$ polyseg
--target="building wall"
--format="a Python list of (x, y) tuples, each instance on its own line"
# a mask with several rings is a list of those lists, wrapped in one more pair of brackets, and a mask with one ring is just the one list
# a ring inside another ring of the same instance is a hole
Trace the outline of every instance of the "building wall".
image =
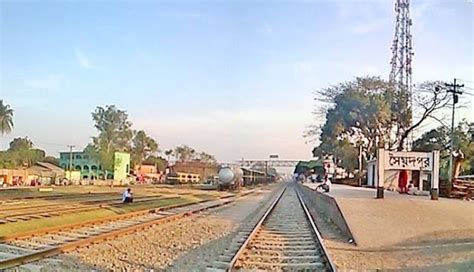
[(200, 175), (201, 179), (205, 179), (210, 176), (214, 176), (218, 175), (218, 166), (214, 164), (209, 163), (197, 162), (176, 162), (176, 163), (173, 167), (174, 172), (188, 173), (193, 174)]
[(158, 172), (157, 168), (153, 165), (136, 165), (134, 169), (135, 176), (136, 175), (153, 174), (159, 173)]
[[(80, 171), (81, 178), (90, 178), (92, 179), (102, 177), (106, 174), (105, 173), (102, 168), (102, 167), (98, 161), (90, 158), (89, 155), (83, 152), (72, 152), (72, 171)], [(69, 170), (70, 156), (70, 152), (60, 152), (60, 156), (59, 160), (61, 168), (65, 170)]]
[(129, 153), (119, 152), (115, 152), (114, 157), (114, 179), (115, 181), (119, 181), (126, 180), (128, 175), (130, 171), (130, 155)]
[(0, 185), (6, 184), (11, 186), (14, 182), (14, 180), (18, 181), (20, 180), (23, 182), (27, 182), (28, 175), (28, 171), (25, 169), (0, 169)]

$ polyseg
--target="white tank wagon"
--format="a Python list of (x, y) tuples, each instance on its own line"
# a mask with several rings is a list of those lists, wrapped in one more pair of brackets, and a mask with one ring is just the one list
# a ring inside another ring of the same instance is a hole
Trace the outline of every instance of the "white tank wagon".
[(219, 183), (218, 188), (219, 190), (226, 189), (231, 188), (229, 189), (234, 189), (242, 186), (243, 184), (243, 172), (241, 168), (240, 167), (230, 166), (222, 166), (218, 173), (219, 179)]

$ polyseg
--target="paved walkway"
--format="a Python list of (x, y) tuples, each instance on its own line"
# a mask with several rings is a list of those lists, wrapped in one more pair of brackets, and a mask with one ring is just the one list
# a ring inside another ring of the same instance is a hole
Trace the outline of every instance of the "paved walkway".
[[(331, 192), (327, 193), (327, 194), (332, 196), (336, 198), (363, 198), (365, 199), (376, 198), (376, 189), (373, 188), (357, 187), (339, 184), (332, 184), (332, 188)], [(394, 198), (401, 199), (409, 199), (426, 200), (430, 200), (430, 195), (424, 196), (415, 196), (406, 194), (402, 194), (395, 192), (384, 190), (384, 197), (390, 199)], [(304, 183), (304, 185), (314, 190), (318, 185), (318, 183)], [(440, 198), (441, 201), (458, 201), (456, 200), (450, 199)]]
[[(379, 247), (412, 245), (436, 240), (448, 244), (463, 241), (474, 241), (474, 202), (441, 198), (437, 201), (430, 200), (430, 196), (420, 196), (402, 195), (396, 192), (385, 191), (385, 199), (376, 199), (376, 189), (354, 187), (345, 185), (333, 184), (330, 195), (334, 197), (359, 246), (366, 247)], [(304, 183), (308, 187), (314, 189), (318, 184)], [(472, 249), (474, 250), (474, 243)]]

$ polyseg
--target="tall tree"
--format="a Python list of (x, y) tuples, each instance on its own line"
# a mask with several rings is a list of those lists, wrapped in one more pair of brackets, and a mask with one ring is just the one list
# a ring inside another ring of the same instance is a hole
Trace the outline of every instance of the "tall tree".
[(26, 137), (24, 138), (16, 138), (11, 141), (9, 145), (9, 149), (3, 153), (4, 157), (7, 158), (8, 164), (13, 165), (13, 167), (20, 166), (30, 166), (38, 161), (42, 161), (45, 156), (45, 151), (38, 149), (34, 148), (33, 142)]
[(14, 138), (9, 144), (9, 151), (14, 151), (12, 152), (19, 151), (28, 150), (32, 148), (33, 148), (33, 142), (26, 137), (24, 138)]
[(170, 150), (167, 150), (164, 152), (167, 157), (168, 161), (170, 161), (171, 157), (172, 155), (173, 157), (174, 151), (172, 149), (168, 149)]
[(195, 155), (196, 151), (192, 148), (186, 145), (182, 145), (175, 148), (174, 152), (176, 156), (179, 161), (184, 162), (190, 161), (195, 158)]
[(130, 141), (132, 137), (131, 123), (128, 119), (128, 114), (124, 111), (118, 109), (113, 105), (108, 105), (104, 108), (99, 106), (92, 114), (92, 119), (93, 119), (95, 128), (99, 131), (99, 135), (93, 138), (93, 144), (98, 154), (101, 163), (105, 170), (113, 171), (113, 153), (116, 151), (126, 151), (130, 150)]
[(134, 136), (132, 140), (132, 161), (134, 165), (140, 165), (144, 159), (158, 151), (158, 145), (156, 141), (145, 133), (143, 130), (133, 132)]
[[(425, 82), (415, 87), (413, 99), (416, 115), (420, 117), (405, 130), (401, 132), (400, 127), (406, 127), (405, 122), (411, 124), (411, 115), (400, 118), (397, 107), (397, 99), (393, 86), (388, 82), (377, 77), (364, 77), (316, 91), (316, 100), (324, 105), (315, 112), (319, 117), (325, 116), (326, 122), (320, 127), (312, 127), (306, 135), (310, 137), (319, 136), (321, 144), (313, 150), (314, 155), (329, 153), (353, 162), (357, 162), (357, 154), (348, 144), (354, 147), (362, 145), (365, 158), (375, 155), (376, 147), (381, 146), (391, 150), (402, 150), (406, 144), (408, 136), (418, 127), (430, 117), (438, 120), (436, 113), (448, 104), (450, 98), (438, 87), (441, 82)], [(349, 168), (353, 168), (353, 163), (343, 161)]]
[(205, 152), (199, 152), (197, 156), (197, 160), (203, 162), (215, 163), (216, 161), (214, 155), (209, 154)]
[(151, 155), (147, 157), (146, 157), (144, 161), (143, 162), (144, 164), (153, 165), (161, 172), (165, 170), (168, 164), (168, 163), (165, 158), (154, 156), (155, 155)]
[(55, 157), (51, 156), (47, 156), (41, 161), (46, 162), (52, 164), (56, 166), (60, 167), (59, 159)]
[(4, 104), (3, 100), (0, 100), (0, 131), (2, 135), (7, 134), (11, 132), (14, 126), (13, 121), (13, 110), (9, 105), (5, 104)]
[[(450, 130), (444, 126), (439, 127), (431, 130), (424, 133), (417, 139), (413, 142), (413, 150), (418, 151), (429, 152), (435, 149), (440, 150), (440, 176), (444, 179), (448, 179), (449, 154), (450, 136)], [(461, 166), (461, 174), (471, 175), (474, 174), (474, 142), (472, 136), (473, 134), (470, 128), (470, 125), (465, 119), (455, 127), (454, 134), (454, 150), (460, 151), (464, 154), (466, 159)]]
[[(443, 83), (439, 81), (426, 81), (414, 87), (413, 98), (413, 109), (414, 116), (408, 116), (409, 124), (404, 132), (398, 129), (397, 128), (395, 143), (398, 150), (403, 150), (406, 145), (406, 142), (410, 134), (421, 125), (429, 118), (434, 119), (442, 123), (444, 122), (436, 115), (439, 111), (446, 108), (449, 104), (451, 100), (451, 95), (442, 88)], [(399, 123), (404, 121), (396, 118), (395, 121)], [(398, 116), (396, 111), (392, 116)], [(418, 119), (413, 117), (418, 116)]]
[(339, 157), (347, 157), (349, 154), (342, 154), (346, 152), (355, 156), (354, 158), (350, 157), (346, 159), (357, 163), (357, 156), (349, 146), (362, 145), (366, 153), (370, 154), (374, 154), (377, 146), (382, 145), (389, 145), (389, 141), (390, 131), (392, 127), (391, 112), (391, 99), (393, 92), (392, 86), (387, 82), (377, 77), (370, 77), (366, 78), (356, 78), (356, 80), (350, 82), (346, 82), (317, 91), (317, 95), (316, 100), (326, 105), (317, 114), (325, 116), (326, 122), (319, 128), (311, 130), (309, 135), (320, 135), (320, 145), (312, 151), (315, 156), (326, 153), (337, 156), (336, 151), (340, 152)]

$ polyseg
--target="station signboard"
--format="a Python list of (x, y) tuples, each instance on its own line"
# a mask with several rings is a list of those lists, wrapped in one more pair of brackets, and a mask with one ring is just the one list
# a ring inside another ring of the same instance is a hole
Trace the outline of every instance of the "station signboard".
[(433, 168), (433, 158), (432, 153), (418, 152), (397, 152), (388, 151), (384, 152), (384, 156), (385, 154), (384, 163), (384, 168), (387, 170), (420, 170), (431, 171)]

